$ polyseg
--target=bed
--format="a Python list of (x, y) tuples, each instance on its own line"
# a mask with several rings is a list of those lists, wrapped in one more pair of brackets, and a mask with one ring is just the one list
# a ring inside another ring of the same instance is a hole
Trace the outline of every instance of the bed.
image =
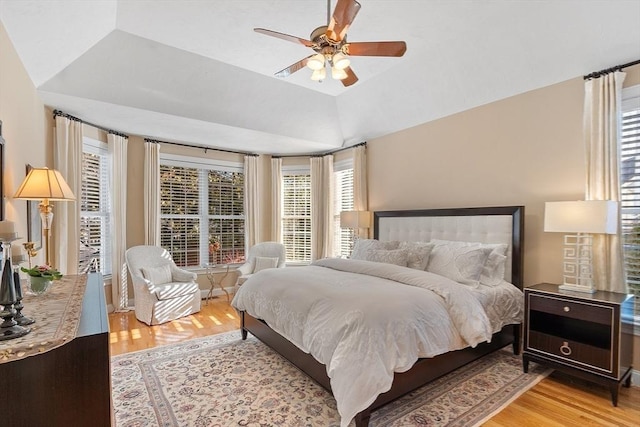
[[(367, 426), (372, 412), (393, 400), (437, 378), (496, 350), (511, 344), (516, 355), (520, 351), (520, 321), (512, 320), (495, 331), (485, 324), (484, 339), (478, 329), (481, 321), (471, 315), (467, 334), (456, 324), (455, 350), (426, 357), (414, 357), (414, 351), (395, 366), (402, 367), (392, 372), (384, 391), (368, 396), (364, 407), (360, 399), (357, 412), (341, 409), (345, 387), (337, 369), (333, 369), (334, 361), (325, 365), (317, 360), (329, 360), (322, 354), (325, 350), (316, 342), (331, 344), (340, 338), (324, 337), (331, 320), (322, 319), (316, 324), (294, 317), (285, 302), (273, 298), (267, 305), (258, 295), (262, 288), (248, 281), (237, 293), (232, 305), (240, 312), (243, 340), (249, 332), (268, 345), (316, 381), (335, 396), (344, 427), (353, 417), (357, 427)], [(510, 290), (519, 289), (514, 299), (521, 303), (523, 252), (522, 254), (524, 211), (522, 206), (499, 207), (465, 208), (374, 212), (374, 239), (384, 242), (399, 241), (415, 242), (444, 241), (469, 242), (506, 246), (503, 282), (507, 282)], [(301, 290), (305, 286), (278, 288), (286, 281), (282, 274), (300, 278), (299, 283), (313, 282), (318, 269), (329, 268), (332, 283), (353, 283), (353, 277), (361, 275), (364, 271), (377, 277), (364, 276), (371, 293), (361, 292), (368, 298), (354, 298), (354, 294), (337, 295), (332, 305), (345, 306), (345, 301), (358, 308), (359, 301), (374, 299), (379, 281), (397, 283), (399, 277), (409, 277), (407, 284), (422, 286), (422, 278), (432, 273), (408, 271), (408, 268), (389, 265), (383, 266), (367, 261), (335, 260), (321, 260), (309, 267), (298, 267), (256, 274), (255, 284), (259, 278), (276, 288), (278, 293), (292, 289), (295, 298), (307, 298)], [(411, 286), (397, 285), (392, 291), (397, 297), (387, 298), (388, 310), (375, 314), (381, 318), (398, 319), (394, 314), (396, 310), (412, 312), (413, 307), (406, 308), (402, 305), (425, 294), (424, 290)], [(432, 352), (423, 341), (405, 343), (398, 337), (398, 343), (389, 346), (403, 349), (417, 346), (419, 354)], [(446, 278), (442, 290), (436, 290), (446, 300), (448, 295), (466, 287), (457, 283), (453, 287)], [(311, 328), (311, 343), (287, 326), (295, 324)], [(366, 335), (360, 343), (348, 347), (370, 352), (371, 336)], [(471, 346), (459, 346), (459, 335), (471, 342)], [(459, 306), (454, 310), (475, 313), (476, 309)], [(247, 299), (262, 301), (258, 304), (246, 304)], [(309, 310), (322, 303), (310, 301)], [(268, 316), (261, 308), (270, 305)], [(340, 357), (348, 357), (349, 353), (340, 353)]]

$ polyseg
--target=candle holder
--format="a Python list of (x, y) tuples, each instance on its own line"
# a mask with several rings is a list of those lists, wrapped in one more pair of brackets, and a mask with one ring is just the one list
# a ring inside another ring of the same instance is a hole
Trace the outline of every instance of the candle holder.
[(0, 282), (0, 304), (4, 308), (0, 312), (0, 317), (3, 321), (0, 325), (0, 341), (17, 338), (28, 334), (32, 329), (19, 325), (15, 318), (17, 313), (14, 305), (18, 302), (16, 295), (16, 291), (14, 279), (14, 273), (11, 263), (11, 245), (12, 241), (17, 240), (17, 237), (7, 235), (3, 233), (0, 237), (2, 239), (3, 265)]
[(22, 326), (29, 325), (35, 323), (34, 319), (27, 317), (22, 314), (22, 309), (25, 307), (22, 303), (23, 297), (23, 293), (21, 284), (21, 280), (19, 272), (19, 267), (17, 264), (24, 262), (24, 257), (22, 254), (12, 253), (13, 270), (13, 274), (16, 298), (16, 303), (13, 305), (16, 310), (16, 314), (14, 318), (18, 324)]

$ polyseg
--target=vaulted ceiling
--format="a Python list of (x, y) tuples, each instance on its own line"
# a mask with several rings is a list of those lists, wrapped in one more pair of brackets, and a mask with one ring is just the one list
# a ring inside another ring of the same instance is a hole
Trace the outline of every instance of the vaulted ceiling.
[(126, 0), (56, 1), (0, 0), (0, 18), (28, 73), (45, 104), (92, 123), (127, 133), (163, 140), (260, 153), (288, 154), (322, 152), (375, 138), (477, 106), (640, 58), (640, 1), (636, 0), (490, 0), (359, 0), (362, 6), (348, 33), (348, 41), (405, 40), (408, 50), (402, 58), (352, 57), (351, 66), (360, 80), (348, 88), (329, 77), (320, 83), (311, 81), (309, 68), (282, 79), (272, 74), (313, 53), (308, 47), (253, 32), (256, 26), (308, 39), (312, 30), (327, 23), (326, 0), (186, 0), (178, 1)]

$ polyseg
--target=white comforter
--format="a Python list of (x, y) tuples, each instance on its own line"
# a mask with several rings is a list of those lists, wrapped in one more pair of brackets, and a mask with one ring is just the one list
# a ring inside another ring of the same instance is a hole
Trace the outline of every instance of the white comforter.
[(492, 333), (500, 329), (503, 324), (520, 322), (522, 314), (522, 294), (511, 284), (518, 301), (500, 305), (511, 311), (498, 320), (489, 318), (481, 302), (495, 302), (499, 299), (495, 291), (489, 295), (428, 272), (387, 264), (341, 259), (322, 259), (307, 267), (262, 270), (246, 281), (236, 294), (232, 302), (234, 307), (266, 321), (270, 327), (326, 366), (332, 389), (341, 418), (341, 426), (347, 426), (355, 415), (369, 406), (378, 395), (390, 390), (394, 373), (407, 371), (419, 357), (430, 357), (490, 340)]

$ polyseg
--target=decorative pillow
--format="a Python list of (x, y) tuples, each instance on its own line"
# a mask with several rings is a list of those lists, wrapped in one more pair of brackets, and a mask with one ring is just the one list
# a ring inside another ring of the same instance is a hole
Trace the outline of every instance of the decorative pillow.
[(171, 266), (168, 264), (162, 266), (156, 267), (145, 267), (141, 268), (144, 278), (148, 280), (154, 284), (158, 285), (172, 282)]
[(443, 276), (462, 284), (473, 286), (477, 286), (486, 261), (493, 248), (478, 243), (432, 240), (435, 245), (430, 256), (427, 271)]
[(397, 241), (381, 241), (374, 239), (357, 239), (352, 252), (351, 259), (362, 260), (367, 260), (367, 252), (370, 250), (392, 250), (398, 248), (399, 242)]
[(255, 257), (255, 261), (253, 273), (257, 273), (259, 271), (266, 269), (273, 268), (277, 267), (279, 259), (278, 257)]
[(366, 252), (366, 260), (376, 262), (387, 263), (402, 266), (407, 266), (407, 251), (403, 249), (383, 250), (385, 249), (371, 249)]
[(428, 264), (430, 254), (435, 244), (428, 242), (408, 242), (400, 242), (399, 249), (403, 249), (407, 251), (407, 265), (408, 267), (420, 270), (425, 270)]
[(480, 283), (487, 286), (498, 286), (504, 279), (507, 258), (506, 253), (508, 248), (508, 244), (486, 244), (485, 246), (493, 248), (493, 249), (485, 263), (480, 279)]

